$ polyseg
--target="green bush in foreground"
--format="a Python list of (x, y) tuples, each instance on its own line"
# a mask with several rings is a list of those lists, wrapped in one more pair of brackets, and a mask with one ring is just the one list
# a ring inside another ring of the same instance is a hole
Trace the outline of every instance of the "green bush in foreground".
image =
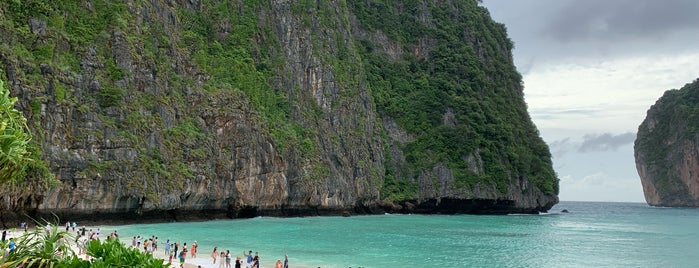
[(79, 266), (82, 267), (149, 267), (153, 268), (162, 267), (169, 267), (164, 262), (164, 260), (155, 258), (151, 255), (140, 251), (136, 248), (127, 247), (117, 239), (108, 239), (102, 243), (98, 240), (91, 240), (87, 246), (87, 254), (94, 257), (96, 259), (88, 266)]
[(162, 259), (156, 259), (151, 255), (126, 246), (117, 239), (91, 240), (86, 244), (87, 255), (93, 257), (91, 261), (82, 259), (71, 249), (70, 245), (75, 243), (75, 237), (71, 234), (54, 227), (48, 232), (42, 228), (26, 233), (15, 239), (16, 247), (15, 251), (9, 252), (9, 240), (1, 243), (4, 250), (3, 256), (0, 260), (0, 268), (19, 267), (23, 268), (27, 267), (93, 267), (97, 268), (106, 267), (143, 267), (160, 268), (168, 267)]
[(32, 137), (26, 124), (26, 120), (21, 112), (17, 111), (14, 106), (18, 98), (9, 96), (9, 90), (5, 89), (2, 80), (0, 80), (0, 181), (11, 181), (20, 178), (24, 172), (27, 165), (30, 160), (27, 148)]

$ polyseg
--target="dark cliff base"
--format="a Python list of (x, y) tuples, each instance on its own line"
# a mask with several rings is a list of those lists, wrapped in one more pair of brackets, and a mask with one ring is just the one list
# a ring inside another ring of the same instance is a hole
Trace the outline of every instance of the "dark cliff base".
[(439, 200), (435, 199), (425, 200), (421, 202), (414, 201), (404, 201), (385, 208), (387, 213), (406, 213), (429, 214), (478, 214), (501, 215), (517, 213), (528, 214), (536, 214), (548, 211), (554, 204), (547, 207), (541, 207), (527, 208), (517, 207), (513, 200), (472, 199), (460, 199), (444, 198)]
[(116, 212), (96, 211), (87, 213), (68, 211), (44, 211), (12, 212), (4, 211), (0, 213), (0, 220), (3, 228), (10, 228), (19, 226), (20, 221), (45, 223), (46, 221), (63, 224), (67, 221), (80, 223), (80, 225), (110, 225), (185, 221), (203, 221), (219, 219), (234, 219), (251, 218), (260, 216), (277, 217), (332, 216), (368, 215), (390, 213), (439, 214), (478, 214), (501, 215), (516, 213), (535, 214), (548, 211), (549, 207), (525, 208), (516, 207), (513, 200), (463, 199), (430, 199), (419, 202), (414, 200), (397, 203), (387, 203), (367, 205), (360, 205), (347, 209), (312, 207), (296, 207), (284, 206), (280, 208), (268, 209), (253, 207), (232, 207), (226, 210), (220, 209), (185, 210), (180, 209), (147, 211), (143, 212), (131, 211)]

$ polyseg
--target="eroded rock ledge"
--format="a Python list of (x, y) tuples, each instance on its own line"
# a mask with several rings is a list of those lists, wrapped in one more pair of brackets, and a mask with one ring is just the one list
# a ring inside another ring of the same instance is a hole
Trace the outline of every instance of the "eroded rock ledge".
[(136, 211), (103, 211), (97, 210), (86, 213), (79, 211), (61, 210), (50, 213), (35, 211), (30, 211), (25, 214), (4, 213), (2, 221), (5, 226), (15, 226), (21, 221), (27, 221), (27, 215), (34, 219), (43, 219), (54, 221), (57, 217), (62, 221), (75, 221), (87, 224), (93, 224), (98, 225), (144, 223), (200, 221), (223, 219), (241, 219), (261, 216), (272, 217), (339, 216), (374, 215), (387, 213), (404, 214), (487, 214), (491, 215), (522, 214), (535, 214), (548, 211), (555, 203), (551, 203), (544, 206), (532, 208), (516, 208), (514, 200), (460, 199), (454, 199), (449, 198), (440, 200), (432, 199), (419, 202), (417, 200), (403, 201), (398, 204), (386, 203), (365, 206), (361, 205), (345, 209), (337, 209), (314, 207), (290, 207), (284, 206), (274, 209), (262, 209), (255, 207), (230, 207), (226, 209), (212, 209), (190, 210), (175, 209), (167, 210), (154, 210), (142, 212)]

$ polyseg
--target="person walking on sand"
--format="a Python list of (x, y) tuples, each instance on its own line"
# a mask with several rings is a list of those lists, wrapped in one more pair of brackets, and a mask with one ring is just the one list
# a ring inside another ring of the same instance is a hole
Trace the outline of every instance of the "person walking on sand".
[(246, 256), (247, 260), (246, 261), (246, 267), (248, 267), (248, 268), (252, 266), (253, 257), (252, 252), (252, 250), (250, 250), (248, 254), (247, 253), (246, 255), (244, 251), (244, 256)]
[(216, 264), (216, 260), (218, 255), (217, 248), (218, 247), (214, 247), (213, 252), (212, 251), (211, 256), (213, 260), (213, 264)]
[(226, 264), (226, 268), (230, 268), (231, 266), (231, 257), (230, 252), (228, 249), (226, 252), (225, 258)]
[(253, 266), (251, 267), (256, 268), (260, 268), (259, 259), (259, 258), (257, 251), (253, 259)]
[(235, 268), (241, 268), (242, 262), (241, 257), (239, 256), (237, 256), (235, 264)]
[(9, 249), (9, 253), (13, 253), (15, 251), (16, 247), (16, 243), (14, 242), (14, 238), (10, 238), (9, 241), (8, 247)]
[(170, 251), (171, 245), (169, 240), (170, 239), (166, 240), (165, 245), (165, 253), (166, 255), (170, 255)]
[(179, 245), (179, 242), (175, 242), (174, 245), (174, 252), (173, 254), (177, 256), (178, 249)]
[(180, 252), (179, 256), (180, 266), (180, 268), (184, 268), (185, 259), (186, 257), (186, 250), (184, 249)]
[(220, 251), (220, 255), (219, 268), (224, 268), (225, 262), (226, 251), (222, 250)]
[(197, 241), (194, 241), (194, 242), (191, 247), (191, 251), (190, 254), (192, 258), (196, 258), (196, 254), (198, 246)]
[(288, 256), (286, 253), (284, 257), (283, 268), (288, 268)]

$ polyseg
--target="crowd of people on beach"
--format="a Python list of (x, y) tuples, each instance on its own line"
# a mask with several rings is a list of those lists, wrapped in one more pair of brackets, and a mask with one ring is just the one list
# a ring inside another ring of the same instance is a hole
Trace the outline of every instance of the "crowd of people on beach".
[[(75, 244), (71, 244), (65, 237), (61, 236), (56, 245), (57, 246), (65, 245), (76, 246), (78, 255), (79, 256), (86, 253), (85, 245), (88, 239), (98, 239), (99, 235), (99, 227), (96, 232), (91, 229), (88, 232), (86, 228), (82, 226), (75, 234)], [(9, 230), (6, 229), (2, 231), (2, 236), (1, 240), (4, 242), (9, 235), (8, 249), (3, 249), (2, 257), (6, 257), (10, 253), (15, 250), (18, 245), (15, 239), (21, 236), (23, 231), (25, 234), (29, 232), (29, 224), (25, 222), (19, 222), (19, 232), (17, 232), (17, 228), (13, 228)], [(47, 234), (54, 232), (54, 226), (49, 223), (43, 226), (38, 224), (31, 229), (44, 232)], [(74, 232), (77, 227), (77, 222), (66, 223), (66, 233), (71, 233), (71, 228)]]
[[(260, 268), (260, 260), (259, 253), (251, 250), (247, 252), (243, 251), (244, 260), (240, 255), (233, 258), (230, 250), (220, 250), (215, 246), (210, 256), (212, 260), (211, 265), (205, 267), (222, 268)], [(199, 251), (199, 245), (196, 240), (188, 247), (187, 242), (171, 242), (168, 238), (163, 245), (163, 253), (168, 263), (173, 265), (173, 261), (179, 261), (179, 267), (184, 267), (187, 258), (196, 258)], [(159, 239), (155, 235), (147, 238), (139, 235), (132, 237), (131, 246), (147, 253), (153, 254), (158, 252)], [(275, 264), (275, 268), (289, 268), (288, 256), (284, 255), (284, 260), (278, 259)]]
[[(88, 240), (99, 239), (100, 234), (100, 230), (98, 227), (96, 230), (90, 229), (89, 230), (85, 227), (78, 228), (77, 222), (66, 222), (65, 227), (66, 234), (67, 233), (75, 232), (75, 244), (78, 250), (78, 256), (86, 253), (86, 247)], [(49, 222), (45, 226), (41, 226), (37, 225), (35, 230), (42, 230), (48, 234), (52, 232), (54, 228)], [(30, 225), (25, 222), (21, 222), (18, 228), (27, 234)], [(11, 237), (11, 250), (14, 250), (15, 243)], [(110, 238), (117, 237), (116, 231), (109, 235)], [(4, 242), (5, 238), (6, 230), (4, 230), (2, 239)], [(62, 237), (60, 243), (66, 243)]]
[[(160, 242), (158, 237), (153, 235), (149, 237), (137, 235), (132, 238), (130, 245), (132, 247), (155, 256), (162, 257), (169, 264), (184, 268), (186, 259), (191, 258), (196, 258), (199, 251), (199, 244), (195, 241), (189, 245), (185, 242), (171, 242), (168, 238), (163, 245), (163, 251), (158, 251)], [(219, 250), (218, 247), (214, 247), (210, 255), (211, 259), (211, 265), (199, 266), (197, 267), (226, 268), (260, 268), (260, 257), (258, 251), (253, 254), (253, 250), (244, 251), (233, 259), (233, 255), (230, 250)], [(75, 234), (75, 245), (77, 246), (78, 256), (83, 256), (87, 258), (86, 253), (86, 247), (88, 242), (95, 239), (100, 240), (101, 228), (89, 229), (84, 226), (78, 227), (77, 222), (66, 222), (65, 227), (66, 232)], [(283, 259), (277, 259), (273, 268), (289, 268), (288, 256), (285, 254)], [(116, 229), (107, 236), (108, 239), (120, 239)], [(43, 228), (47, 233), (52, 231), (54, 227), (47, 223), (46, 226), (37, 226), (37, 228)], [(9, 251), (13, 250), (16, 246), (13, 238), (10, 238)], [(28, 224), (24, 223), (20, 223), (20, 229), (27, 233)], [(2, 231), (2, 240), (4, 241), (8, 231)], [(179, 265), (173, 262), (173, 258), (175, 262), (179, 261)]]

